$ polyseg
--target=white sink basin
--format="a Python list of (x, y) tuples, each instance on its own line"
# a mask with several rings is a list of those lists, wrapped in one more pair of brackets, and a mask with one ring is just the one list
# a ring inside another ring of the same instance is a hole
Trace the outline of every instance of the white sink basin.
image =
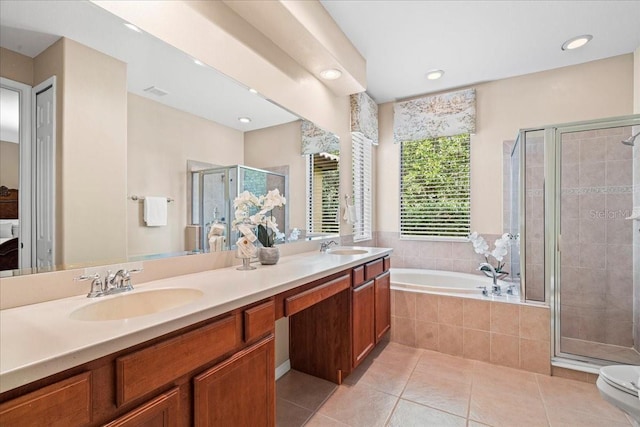
[(197, 299), (203, 296), (203, 292), (197, 289), (181, 288), (170, 288), (147, 291), (121, 294), (111, 298), (101, 300), (73, 311), (69, 316), (73, 319), (87, 321), (98, 321), (117, 320), (131, 318), (156, 313), (184, 305)]
[(363, 249), (351, 248), (343, 248), (338, 247), (327, 250), (327, 253), (335, 255), (358, 255), (368, 253), (368, 250)]

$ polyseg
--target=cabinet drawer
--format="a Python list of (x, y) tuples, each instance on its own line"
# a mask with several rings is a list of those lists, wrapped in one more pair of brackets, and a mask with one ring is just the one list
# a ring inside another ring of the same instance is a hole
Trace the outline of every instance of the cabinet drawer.
[(345, 274), (333, 280), (293, 296), (286, 298), (285, 303), (285, 316), (290, 316), (299, 312), (344, 290), (350, 288), (351, 284), (351, 279), (350, 274)]
[(364, 266), (361, 266), (353, 268), (352, 273), (352, 284), (354, 288), (355, 288), (365, 283), (365, 270)]
[(365, 264), (365, 282), (373, 279), (384, 271), (383, 260), (379, 259)]
[(175, 427), (179, 425), (179, 388), (177, 387), (168, 392), (164, 393), (121, 417), (104, 426), (105, 427), (127, 427), (150, 426)]
[(118, 406), (144, 395), (231, 351), (238, 345), (236, 316), (229, 316), (211, 324), (128, 355), (116, 359), (116, 393)]
[(266, 335), (274, 330), (275, 326), (275, 304), (273, 299), (264, 303), (246, 310), (244, 312), (244, 325), (243, 336), (245, 342), (249, 342)]
[(15, 399), (6, 402), (0, 405), (0, 418), (2, 426), (19, 426), (28, 425), (30, 420), (44, 423), (48, 426), (60, 426), (83, 425), (91, 422), (91, 372), (86, 372), (48, 386)]
[(384, 271), (388, 271), (391, 267), (391, 261), (390, 256), (385, 256), (387, 257), (383, 258), (384, 267)]

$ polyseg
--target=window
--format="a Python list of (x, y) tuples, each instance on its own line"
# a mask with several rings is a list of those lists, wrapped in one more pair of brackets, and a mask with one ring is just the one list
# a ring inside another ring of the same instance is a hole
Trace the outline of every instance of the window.
[(307, 233), (327, 233), (336, 234), (340, 232), (338, 219), (339, 211), (339, 152), (327, 153), (307, 154)]
[(470, 231), (470, 137), (468, 133), (454, 136), (436, 138), (417, 141), (403, 142), (401, 146), (401, 179), (400, 228), (402, 236), (444, 237), (466, 237)]
[(368, 240), (372, 238), (372, 200), (371, 191), (372, 173), (371, 169), (372, 157), (372, 141), (357, 133), (352, 133), (352, 159), (354, 204), (356, 215), (353, 240), (356, 241)]

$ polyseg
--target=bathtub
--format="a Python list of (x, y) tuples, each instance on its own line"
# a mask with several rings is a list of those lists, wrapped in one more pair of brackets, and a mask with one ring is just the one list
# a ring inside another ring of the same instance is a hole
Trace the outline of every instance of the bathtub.
[[(483, 290), (478, 287), (486, 286), (487, 290), (491, 291), (492, 279), (481, 274), (472, 274), (435, 270), (404, 268), (391, 268), (391, 285), (392, 289), (419, 292), (444, 293), (451, 294), (476, 294), (480, 295)], [(497, 281), (504, 293), (508, 288), (508, 284), (501, 280)]]

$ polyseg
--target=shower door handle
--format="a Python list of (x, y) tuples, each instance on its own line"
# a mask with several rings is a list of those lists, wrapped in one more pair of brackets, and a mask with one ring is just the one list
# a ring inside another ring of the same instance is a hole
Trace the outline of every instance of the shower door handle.
[(559, 234), (557, 238), (557, 252), (560, 253), (561, 253), (561, 234)]

